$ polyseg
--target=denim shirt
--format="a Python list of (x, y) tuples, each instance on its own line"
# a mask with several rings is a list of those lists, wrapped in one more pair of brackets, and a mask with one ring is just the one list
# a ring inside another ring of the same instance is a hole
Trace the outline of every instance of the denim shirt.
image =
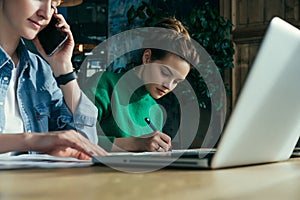
[[(96, 129), (97, 113), (97, 109), (91, 101), (86, 97), (84, 93), (81, 93), (81, 98), (77, 109), (74, 116), (70, 111), (64, 101), (62, 92), (56, 82), (49, 64), (39, 56), (28, 51), (23, 42), (22, 39), (17, 49), (20, 57), (19, 63), (16, 94), (20, 114), (24, 124), (25, 132), (44, 132), (73, 129), (79, 132), (91, 141), (97, 144), (98, 140)], [(14, 66), (11, 59), (0, 46), (0, 132), (1, 134), (5, 125), (4, 103), (6, 94), (11, 77), (11, 71)]]

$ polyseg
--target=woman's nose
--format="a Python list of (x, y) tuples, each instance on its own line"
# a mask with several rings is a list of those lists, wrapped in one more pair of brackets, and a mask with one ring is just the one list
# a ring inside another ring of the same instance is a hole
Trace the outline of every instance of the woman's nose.
[(173, 89), (172, 88), (172, 81), (166, 81), (163, 83), (163, 87), (164, 87), (169, 90)]
[(52, 16), (54, 12), (54, 8), (51, 5), (51, 1), (41, 1), (41, 3), (38, 11), (37, 12), (38, 16), (39, 16), (44, 19), (47, 20), (49, 20)]

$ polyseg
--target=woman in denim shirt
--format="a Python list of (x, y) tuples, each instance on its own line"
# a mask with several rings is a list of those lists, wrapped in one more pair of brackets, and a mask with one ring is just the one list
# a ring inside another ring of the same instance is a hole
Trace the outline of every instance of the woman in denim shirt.
[[(24, 151), (46, 153), (57, 156), (70, 156), (82, 159), (89, 159), (93, 154), (102, 155), (106, 155), (105, 151), (97, 145), (96, 120), (97, 114), (97, 110), (94, 106), (81, 91), (76, 80), (71, 61), (72, 54), (74, 46), (74, 40), (69, 26), (66, 22), (62, 15), (56, 13), (56, 7), (61, 4), (66, 6), (79, 1), (43, 0), (0, 0), (0, 121), (0, 153), (9, 152), (20, 152)], [(47, 56), (36, 37), (38, 32), (48, 24), (52, 16), (58, 19), (57, 27), (63, 30), (68, 36), (67, 41), (51, 56)], [(25, 38), (33, 42), (44, 59), (39, 56), (28, 51), (25, 46), (21, 38)]]

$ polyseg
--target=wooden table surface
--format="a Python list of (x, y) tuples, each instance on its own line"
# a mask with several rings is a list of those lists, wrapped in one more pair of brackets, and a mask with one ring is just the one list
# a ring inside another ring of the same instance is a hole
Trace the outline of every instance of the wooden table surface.
[(72, 199), (98, 199), (107, 200), (116, 199), (121, 200), (152, 199), (166, 199), (179, 200), (198, 199), (225, 200), (240, 199), (244, 200), (251, 199), (262, 199), (266, 200), (273, 199), (287, 200), (300, 199), (300, 158), (294, 158), (287, 161), (276, 163), (227, 169), (213, 170), (165, 169), (147, 173), (127, 173), (114, 170), (108, 167), (103, 167), (97, 166), (78, 168), (50, 169), (0, 170), (0, 199), (3, 200), (11, 199), (15, 200), (24, 199), (32, 200), (51, 199), (62, 199), (67, 200)]

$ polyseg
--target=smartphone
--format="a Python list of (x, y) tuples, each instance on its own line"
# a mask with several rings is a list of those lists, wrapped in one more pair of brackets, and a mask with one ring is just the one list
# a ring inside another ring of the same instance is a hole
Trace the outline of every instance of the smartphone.
[(43, 29), (39, 32), (37, 36), (46, 54), (49, 56), (53, 55), (59, 48), (67, 39), (68, 37), (67, 33), (63, 32), (63, 31), (56, 27), (56, 25), (58, 22), (58, 20), (54, 17), (52, 15), (52, 17), (49, 24)]

